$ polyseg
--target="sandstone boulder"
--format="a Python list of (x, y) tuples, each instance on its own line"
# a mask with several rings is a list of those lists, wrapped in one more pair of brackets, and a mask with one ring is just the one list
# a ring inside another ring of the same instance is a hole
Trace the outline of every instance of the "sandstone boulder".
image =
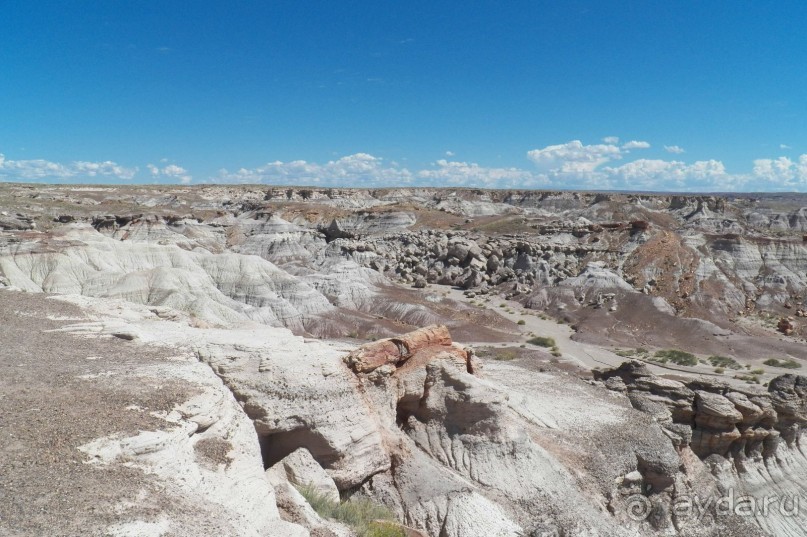
[(785, 335), (789, 335), (793, 334), (795, 327), (793, 323), (788, 319), (788, 318), (784, 317), (779, 320), (777, 327), (778, 331)]
[(750, 400), (746, 395), (736, 392), (730, 392), (725, 395), (726, 398), (734, 404), (736, 409), (742, 414), (742, 422), (744, 426), (748, 426), (750, 427), (756, 425), (763, 416), (763, 412), (762, 408)]
[(748, 457), (767, 458), (776, 455), (781, 438), (790, 446), (798, 439), (807, 420), (807, 377), (790, 374), (777, 377), (771, 380), (767, 391), (760, 387), (735, 385), (730, 387), (726, 382), (704, 377), (689, 380), (684, 383), (658, 377), (651, 374), (645, 364), (636, 360), (627, 362), (611, 370), (595, 371), (595, 378), (605, 380), (605, 387), (617, 391), (624, 391), (633, 407), (652, 416), (662, 427), (673, 444), (678, 447), (689, 446), (702, 460), (714, 455), (732, 458), (740, 469)]
[(316, 461), (311, 454), (306, 448), (299, 448), (287, 456), (278, 463), (282, 468), (288, 480), (295, 485), (303, 487), (310, 487), (332, 501), (336, 502), (340, 501), (339, 491), (334, 481), (323, 469)]
[(734, 404), (727, 398), (721, 395), (716, 394), (699, 390), (696, 392), (695, 403), (695, 422), (699, 427), (722, 430), (730, 430), (734, 428), (736, 423), (740, 422), (743, 418), (743, 414), (735, 408)]

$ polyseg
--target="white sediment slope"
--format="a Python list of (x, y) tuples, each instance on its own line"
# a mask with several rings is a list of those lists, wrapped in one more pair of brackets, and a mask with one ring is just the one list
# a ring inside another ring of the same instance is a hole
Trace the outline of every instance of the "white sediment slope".
[(333, 307), (323, 295), (306, 283), (257, 256), (228, 253), (214, 254), (204, 250), (188, 251), (177, 246), (115, 240), (100, 234), (91, 228), (79, 228), (44, 242), (36, 241), (7, 248), (0, 252), (0, 269), (14, 286), (23, 290), (122, 299), (133, 303), (166, 306), (190, 313), (202, 320), (215, 324), (226, 325), (232, 322), (252, 320), (265, 324), (302, 329), (306, 316), (330, 311)]
[[(632, 486), (623, 476), (638, 473), (640, 480), (661, 488), (650, 497), (655, 503), (670, 505), (675, 496), (693, 491), (692, 479), (714, 482), (705, 466), (695, 458), (683, 472), (680, 454), (651, 417), (632, 408), (627, 398), (557, 372), (529, 374), (505, 363), (485, 366), (475, 358), (466, 358), (463, 348), (416, 335), (402, 341), (414, 353), (403, 365), (364, 366), (356, 373), (342, 361), (350, 346), (296, 337), (286, 329), (251, 324), (229, 329), (195, 328), (179, 313), (173, 321), (161, 318), (148, 308), (123, 302), (74, 296), (67, 299), (92, 312), (96, 320), (65, 327), (66, 331), (92, 338), (104, 333), (135, 334), (134, 345), (162, 345), (180, 349), (184, 360), (167, 362), (147, 374), (166, 377), (177, 376), (201, 386), (200, 393), (165, 415), (165, 428), (132, 436), (111, 435), (81, 446), (93, 464), (128, 464), (146, 470), (203, 504), (221, 505), (234, 520), (244, 517), (244, 535), (258, 534), (301, 535), (326, 523), (318, 519), (303, 521), (304, 530), (277, 526), (275, 490), (282, 495), (283, 514), (300, 503), (276, 475), (293, 475), (291, 455), (303, 447), (341, 491), (387, 503), (405, 523), (433, 536), (521, 535), (526, 531), (563, 531), (569, 535), (665, 535), (674, 527), (671, 519), (633, 521), (626, 515)], [(194, 456), (194, 446), (207, 438), (229, 441), (228, 463), (209, 471)], [(703, 536), (740, 524), (744, 535), (754, 535), (741, 519), (701, 527)], [(371, 344), (361, 360), (386, 359)], [(263, 466), (284, 469), (269, 480), (263, 477)]]

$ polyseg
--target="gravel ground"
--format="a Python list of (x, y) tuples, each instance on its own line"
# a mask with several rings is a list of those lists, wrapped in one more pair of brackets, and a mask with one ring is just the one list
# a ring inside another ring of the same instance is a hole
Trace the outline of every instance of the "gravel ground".
[[(136, 515), (142, 519), (157, 519), (164, 514), (195, 527), (202, 534), (207, 523), (194, 506), (185, 504), (165, 490), (165, 484), (139, 470), (121, 465), (98, 467), (85, 464), (85, 456), (77, 447), (99, 437), (114, 433), (135, 434), (140, 430), (155, 430), (166, 423), (147, 412), (169, 410), (189, 397), (195, 387), (188, 383), (150, 378), (136, 375), (139, 368), (162, 360), (176, 352), (169, 348), (151, 348), (115, 338), (79, 337), (52, 330), (84, 317), (75, 306), (40, 295), (2, 290), (0, 298), (0, 536), (71, 536), (104, 535), (106, 527)], [(135, 404), (146, 411), (126, 410)]]

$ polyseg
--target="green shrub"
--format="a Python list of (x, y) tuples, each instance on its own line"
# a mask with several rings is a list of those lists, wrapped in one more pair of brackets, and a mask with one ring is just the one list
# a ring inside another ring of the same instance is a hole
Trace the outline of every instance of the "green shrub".
[(764, 374), (764, 372), (765, 372), (763, 368), (758, 368), (751, 370), (750, 373), (755, 376)]
[(722, 367), (716, 367), (714, 370), (715, 373), (720, 374), (724, 373), (725, 371), (726, 370)]
[(502, 349), (493, 351), (491, 358), (497, 361), (510, 361), (514, 359), (518, 358), (518, 354), (515, 350)]
[(304, 487), (296, 487), (301, 494), (311, 506), (321, 517), (328, 518), (335, 518), (335, 514), (338, 508), (339, 504), (326, 495), (317, 490), (311, 486), (306, 486)]
[(736, 370), (743, 368), (737, 361), (732, 358), (728, 357), (713, 355), (708, 358), (709, 363), (714, 367), (723, 368), (728, 368)]
[(649, 354), (648, 350), (642, 347), (634, 349), (618, 349), (613, 352), (618, 356), (627, 358), (630, 357), (647, 358)]
[(797, 369), (802, 367), (802, 364), (792, 359), (780, 360), (773, 358), (771, 358), (764, 361), (763, 364), (768, 366), (775, 367), (785, 368), (790, 369)]
[(760, 380), (758, 376), (754, 375), (738, 375), (733, 378), (744, 381), (749, 384), (760, 384)]
[(551, 337), (547, 337), (537, 336), (528, 340), (527, 342), (534, 345), (547, 348), (557, 347), (555, 340)]
[(698, 364), (698, 359), (692, 354), (684, 351), (673, 349), (666, 350), (661, 350), (656, 352), (654, 356), (660, 363), (672, 362), (678, 365), (687, 366), (694, 366)]
[(366, 537), (405, 537), (406, 533), (401, 527), (396, 524), (382, 521), (375, 521), (370, 524)]
[(387, 507), (365, 499), (353, 499), (343, 502), (336, 502), (310, 486), (297, 488), (309, 504), (321, 517), (333, 519), (346, 524), (352, 528), (359, 537), (406, 537), (403, 529), (396, 524), (394, 515)]
[(517, 322), (518, 325), (524, 325), (526, 324), (525, 320), (522, 319)]

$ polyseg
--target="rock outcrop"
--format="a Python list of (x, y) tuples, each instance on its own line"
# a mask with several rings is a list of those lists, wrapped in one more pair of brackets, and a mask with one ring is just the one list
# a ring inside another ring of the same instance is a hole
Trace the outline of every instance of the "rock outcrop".
[[(664, 379), (651, 374), (643, 363), (632, 360), (613, 370), (596, 373), (596, 377), (604, 382), (607, 388), (626, 394), (634, 408), (653, 416), (678, 450), (690, 450), (706, 463), (724, 491), (743, 490), (753, 496), (760, 494), (760, 490), (778, 491), (777, 501), (793, 501), (800, 493), (800, 486), (791, 481), (776, 484), (784, 471), (790, 479), (807, 474), (804, 470), (800, 444), (807, 421), (807, 377), (790, 374), (779, 376), (770, 381), (767, 390), (750, 387), (745, 389), (706, 379), (696, 379), (686, 382)], [(805, 520), (804, 515), (796, 512), (778, 510), (762, 521), (762, 526), (778, 535), (795, 535)]]
[(746, 458), (760, 459), (775, 456), (781, 438), (790, 447), (795, 445), (807, 420), (807, 390), (807, 378), (795, 375), (782, 375), (771, 380), (767, 391), (749, 386), (745, 388), (731, 387), (725, 383), (704, 379), (696, 379), (686, 382), (664, 379), (651, 374), (642, 362), (634, 361), (625, 363), (617, 369), (594, 373), (597, 377), (605, 382), (606, 387), (626, 392), (634, 408), (653, 414), (678, 446), (689, 446), (702, 460), (714, 454), (735, 460), (741, 465)]

